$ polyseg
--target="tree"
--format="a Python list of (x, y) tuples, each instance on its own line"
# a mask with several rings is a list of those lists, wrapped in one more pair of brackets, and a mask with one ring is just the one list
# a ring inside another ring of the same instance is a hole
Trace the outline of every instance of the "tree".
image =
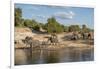
[(68, 32), (69, 28), (68, 26), (64, 26), (64, 32)]
[(29, 27), (29, 28), (34, 26), (32, 20), (26, 19), (24, 22), (24, 26)]
[(58, 23), (54, 17), (50, 18), (46, 21), (49, 23), (46, 24), (48, 33), (54, 33), (54, 32), (58, 33), (63, 32), (63, 30), (62, 26)]
[(82, 29), (86, 29), (88, 27), (86, 25), (82, 25)]
[(15, 8), (15, 14), (14, 12), (15, 20), (14, 18), (15, 22), (15, 26), (19, 26), (21, 24), (22, 18), (22, 10), (19, 8)]
[(80, 31), (81, 27), (80, 29), (79, 25), (70, 25), (69, 28), (69, 32), (78, 31)]
[(40, 31), (40, 25), (38, 24), (34, 26), (33, 29), (35, 30)]
[(82, 25), (82, 32), (86, 33), (91, 31), (92, 30), (85, 25)]
[(40, 27), (45, 30), (47, 30), (47, 28), (46, 24), (40, 23), (39, 22)]
[(39, 23), (34, 20), (29, 19), (25, 19), (24, 22), (24, 26), (27, 27), (28, 27), (35, 30), (39, 31), (40, 27)]

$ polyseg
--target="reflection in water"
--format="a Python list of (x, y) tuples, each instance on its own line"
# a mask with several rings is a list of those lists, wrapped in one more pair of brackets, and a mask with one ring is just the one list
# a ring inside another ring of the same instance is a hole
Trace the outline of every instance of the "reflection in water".
[(59, 62), (59, 56), (60, 56), (58, 51), (47, 51), (49, 52), (45, 53), (44, 59), (45, 57), (45, 63), (55, 63)]
[(40, 49), (36, 50), (32, 50), (32, 51), (31, 53), (30, 49), (16, 49), (15, 52), (15, 65), (28, 64), (36, 64), (51, 63), (65, 62), (69, 62), (84, 61), (92, 61), (94, 58), (94, 54), (93, 49), (87, 49), (73, 48), (65, 48), (67, 49), (55, 50), (51, 51), (53, 50), (40, 50), (42, 49), (38, 50)]
[(21, 50), (15, 50), (15, 64), (27, 64), (27, 53), (26, 55), (25, 51)]

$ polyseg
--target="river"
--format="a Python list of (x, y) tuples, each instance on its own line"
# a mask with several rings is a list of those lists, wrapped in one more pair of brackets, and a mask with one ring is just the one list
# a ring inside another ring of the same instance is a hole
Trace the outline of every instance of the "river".
[(39, 49), (33, 49), (32, 51), (29, 49), (15, 49), (15, 65), (23, 65), (36, 64), (40, 64), (55, 63), (59, 63), (70, 62), (74, 62), (89, 61), (93, 61), (94, 59), (94, 49), (92, 48), (93, 49), (89, 48), (82, 49), (78, 48), (66, 48), (64, 49), (57, 50), (53, 50)]

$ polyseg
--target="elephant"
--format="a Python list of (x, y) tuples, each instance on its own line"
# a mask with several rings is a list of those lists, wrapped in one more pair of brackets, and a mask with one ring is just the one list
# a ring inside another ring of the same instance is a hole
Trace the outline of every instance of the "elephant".
[(27, 47), (29, 45), (32, 44), (32, 37), (26, 36), (25, 39), (22, 40), (22, 42), (26, 44)]
[(49, 40), (51, 44), (56, 45), (58, 42), (58, 37), (55, 35), (50, 35), (52, 36), (48, 38), (48, 42)]
[(92, 39), (92, 35), (89, 31), (88, 33), (82, 33), (82, 38), (85, 39)]
[(78, 33), (73, 32), (71, 38), (71, 40), (78, 40), (80, 38)]
[(32, 46), (37, 47), (35, 46), (40, 46), (41, 44), (42, 43), (38, 40), (33, 40), (32, 42)]
[(82, 33), (82, 38), (84, 39), (88, 39), (88, 33)]
[(33, 47), (34, 46), (40, 46), (40, 41), (38, 40), (34, 40), (32, 37), (26, 36), (24, 40), (22, 40), (26, 45), (27, 47), (28, 45)]
[(92, 33), (88, 33), (88, 39), (92, 39), (92, 35), (93, 37)]

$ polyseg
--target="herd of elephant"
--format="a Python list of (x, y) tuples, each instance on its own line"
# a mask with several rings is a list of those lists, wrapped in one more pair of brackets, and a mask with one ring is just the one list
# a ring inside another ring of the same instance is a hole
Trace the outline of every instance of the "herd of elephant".
[(84, 39), (82, 40), (89, 39), (93, 39), (93, 34), (89, 32), (90, 33), (77, 33), (73, 32), (71, 38), (69, 39), (73, 40)]
[(48, 37), (48, 39), (49, 40), (45, 41), (34, 40), (32, 37), (26, 36), (24, 40), (21, 41), (26, 44), (26, 46), (30, 45), (31, 46), (37, 47), (38, 46), (45, 46), (50, 44), (51, 45), (56, 45), (60, 42), (58, 42), (58, 38), (59, 37), (55, 36)]
[[(33, 39), (33, 37), (26, 36), (25, 39), (22, 40), (23, 43), (27, 45), (25, 46), (33, 46), (31, 47), (35, 46), (33, 47), (37, 46), (41, 46), (52, 45), (58, 45), (60, 43), (58, 39), (57, 35), (53, 34), (55, 35), (50, 35), (52, 36), (48, 37), (47, 41), (41, 41)], [(85, 39), (92, 39), (92, 34), (90, 33), (80, 33), (82, 34), (76, 33), (72, 33), (70, 39), (71, 40)], [(69, 36), (68, 35), (68, 37), (69, 37)]]

